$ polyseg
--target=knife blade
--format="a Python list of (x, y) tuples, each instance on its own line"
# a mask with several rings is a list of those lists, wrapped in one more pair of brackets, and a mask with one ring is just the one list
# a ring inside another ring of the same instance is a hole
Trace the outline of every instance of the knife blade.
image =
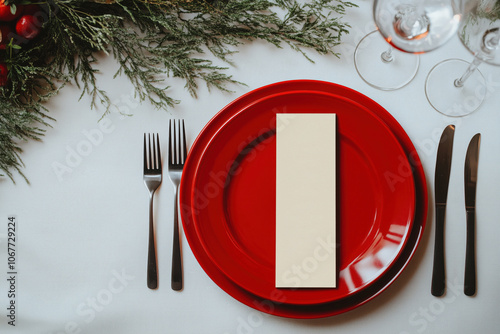
[(452, 158), (453, 144), (455, 129), (455, 125), (448, 125), (444, 130), (441, 136), (437, 152), (434, 187), (435, 191), (435, 237), (434, 258), (431, 291), (432, 295), (437, 296), (443, 296), (445, 289), (445, 276), (444, 253), (444, 226), (448, 189)]
[(466, 240), (466, 261), (465, 266), (464, 293), (468, 296), (473, 296), (476, 292), (476, 272), (475, 249), (475, 218), (476, 196), (476, 189), (478, 170), (478, 164), (480, 140), (480, 135), (478, 132), (471, 140), (467, 149), (464, 172), (464, 183), (465, 197), (466, 217), (467, 225), (466, 229), (467, 233)]

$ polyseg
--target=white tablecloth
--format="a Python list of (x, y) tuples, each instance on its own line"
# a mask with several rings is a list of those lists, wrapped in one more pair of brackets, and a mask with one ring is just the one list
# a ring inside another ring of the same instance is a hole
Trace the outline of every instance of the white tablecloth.
[[(246, 44), (233, 58), (237, 65), (228, 72), (249, 86), (234, 86), (235, 93), (209, 92), (202, 86), (198, 99), (192, 99), (183, 88), (183, 82), (174, 80), (171, 93), (183, 102), (170, 111), (156, 110), (147, 103), (140, 104), (133, 98), (132, 87), (126, 80), (112, 79), (116, 65), (111, 58), (101, 58), (99, 83), (122, 110), (134, 116), (125, 117), (113, 112), (99, 123), (103, 110), (90, 110), (88, 97), (78, 101), (80, 90), (69, 85), (46, 105), (56, 120), (41, 142), (29, 142), (22, 144), (26, 175), (32, 184), (27, 184), (18, 176), (15, 185), (8, 179), (0, 180), (0, 333), (121, 333), (319, 333), (496, 333), (500, 324), (498, 313), (500, 266), (498, 204), (500, 149), (500, 68), (484, 65), (480, 67), (490, 85), (488, 98), (479, 111), (463, 119), (447, 118), (434, 111), (425, 99), (424, 84), (427, 73), (437, 62), (449, 58), (472, 58), (456, 37), (442, 48), (421, 56), (421, 66), (417, 76), (407, 87), (393, 92), (383, 92), (370, 87), (357, 76), (353, 62), (353, 52), (358, 41), (374, 27), (371, 15), (371, 1), (357, 1), (360, 7), (349, 10), (346, 19), (353, 27), (337, 50), (342, 58), (310, 54), (316, 64), (310, 63), (298, 53), (285, 48), (281, 50), (260, 42)], [(160, 281), (157, 292), (146, 287), (147, 221), (147, 192), (142, 179), (142, 150), (143, 132), (159, 132), (165, 148), (168, 135), (168, 119), (185, 118), (189, 145), (209, 119), (231, 101), (244, 93), (267, 84), (290, 79), (313, 79), (329, 81), (355, 89), (380, 103), (400, 122), (419, 151), (427, 177), (429, 192), (429, 215), (425, 232), (416, 254), (401, 276), (377, 298), (354, 310), (334, 317), (314, 320), (285, 319), (258, 312), (236, 301), (212, 282), (196, 261), (184, 237), (183, 248), (185, 287), (182, 292), (171, 291), (170, 284), (173, 191), (166, 178), (156, 196), (157, 241)], [(449, 191), (446, 230), (446, 264), (448, 287), (447, 295), (438, 299), (430, 294), (434, 234), (433, 183), (437, 145), (441, 132), (447, 124), (456, 124), (455, 144)], [(475, 297), (464, 296), (462, 287), (465, 256), (465, 218), (463, 184), (464, 157), (469, 140), (477, 131), (482, 133), (477, 191), (477, 249), (478, 291)], [(16, 243), (16, 327), (9, 325), (9, 277), (7, 246), (8, 219), (12, 214), (17, 218)]]

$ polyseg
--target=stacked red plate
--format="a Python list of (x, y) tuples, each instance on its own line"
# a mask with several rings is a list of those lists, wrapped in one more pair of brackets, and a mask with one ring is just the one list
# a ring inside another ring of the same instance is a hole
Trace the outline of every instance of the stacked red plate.
[[(296, 318), (316, 318), (335, 315), (356, 308), (377, 296), (395, 280), (406, 266), (417, 248), (425, 225), (427, 210), (427, 194), (425, 177), (417, 152), (404, 130), (387, 111), (371, 99), (349, 88), (326, 82), (305, 80), (276, 83), (257, 89), (235, 100), (215, 115), (202, 131), (192, 146), (184, 168), (180, 191), (181, 214), (186, 237), (197, 260), (214, 282), (235, 299), (251, 307), (270, 314)], [(337, 118), (338, 147), (337, 218), (338, 240), (327, 241), (322, 247), (336, 247), (339, 268), (337, 288), (285, 289), (275, 288), (275, 224), (276, 148), (275, 133), (277, 113), (335, 113)]]

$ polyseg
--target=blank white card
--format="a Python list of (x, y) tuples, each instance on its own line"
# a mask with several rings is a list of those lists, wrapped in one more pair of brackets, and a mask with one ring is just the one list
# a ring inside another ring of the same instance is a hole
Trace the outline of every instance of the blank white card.
[(276, 219), (276, 288), (336, 287), (336, 118), (335, 114), (305, 114), (277, 114)]

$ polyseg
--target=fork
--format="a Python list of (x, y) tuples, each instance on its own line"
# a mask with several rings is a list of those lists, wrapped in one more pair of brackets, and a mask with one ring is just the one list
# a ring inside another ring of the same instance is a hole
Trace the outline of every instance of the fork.
[(153, 219), (153, 198), (155, 192), (162, 182), (162, 168), (159, 135), (156, 133), (156, 141), (154, 133), (151, 140), (151, 134), (144, 134), (144, 169), (143, 176), (144, 182), (150, 193), (149, 200), (149, 236), (148, 251), (147, 274), (147, 286), (151, 289), (156, 289), (158, 285), (158, 278), (156, 252), (155, 237)]
[(183, 286), (183, 281), (182, 264), (180, 244), (180, 236), (178, 218), (178, 191), (183, 168), (186, 159), (187, 153), (186, 138), (185, 133), (184, 120), (170, 120), (169, 124), (168, 173), (174, 188), (174, 196), (175, 200), (174, 207), (174, 229), (173, 242), (171, 288), (177, 291), (181, 290)]

